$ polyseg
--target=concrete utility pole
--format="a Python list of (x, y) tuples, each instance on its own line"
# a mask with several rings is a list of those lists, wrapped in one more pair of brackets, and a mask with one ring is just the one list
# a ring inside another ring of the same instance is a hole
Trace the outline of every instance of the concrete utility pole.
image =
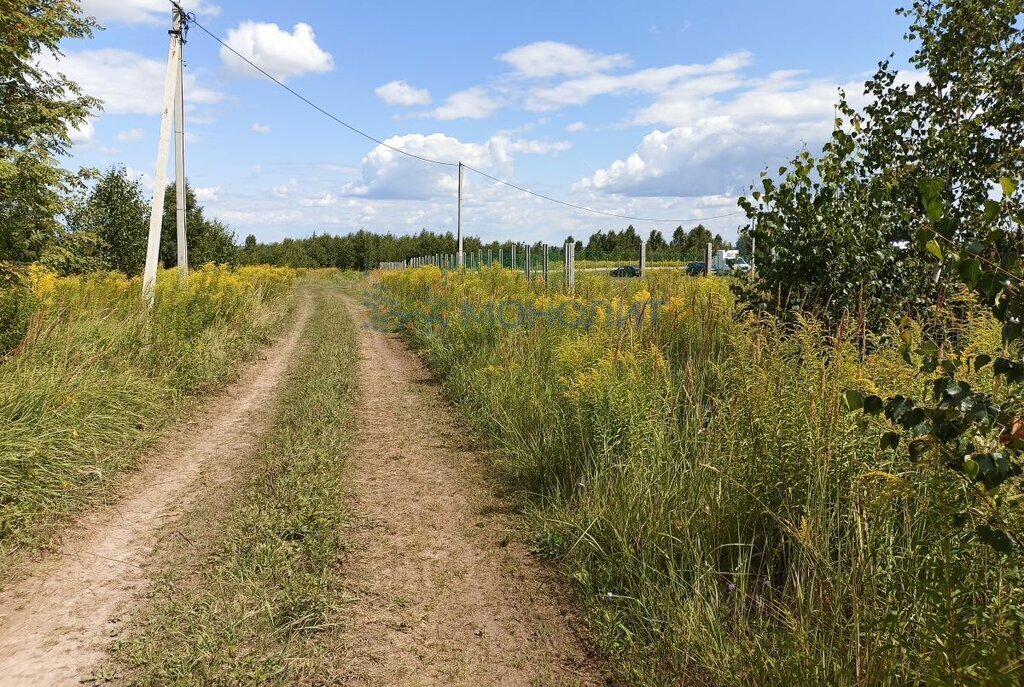
[(642, 240), (641, 239), (640, 257), (639, 268), (640, 275), (642, 278), (645, 274), (646, 268), (646, 252), (647, 242)]
[(711, 276), (712, 272), (712, 268), (713, 248), (712, 243), (708, 242), (706, 249), (705, 276)]
[(751, 253), (750, 258), (751, 272), (757, 271), (756, 270), (756, 219), (753, 219), (751, 227)]
[(183, 83), (183, 53), (185, 41), (185, 24), (181, 21), (182, 13), (179, 8), (175, 8), (179, 45), (177, 65), (177, 86), (175, 98), (175, 161), (176, 183), (176, 220), (177, 260), (179, 276), (184, 280), (188, 275), (188, 256), (186, 222), (187, 203), (185, 181), (185, 169)]
[(464, 267), (464, 257), (463, 238), (461, 216), (463, 181), (463, 165), (460, 161), (458, 164), (458, 197), (457, 220), (458, 266), (460, 269)]
[(176, 93), (179, 88), (178, 81), (182, 72), (181, 66), (183, 14), (177, 6), (172, 11), (172, 24), (165, 82), (164, 94), (154, 187), (145, 265), (143, 277), (143, 296), (147, 303), (152, 307), (155, 291), (157, 266), (158, 262), (165, 187), (166, 170), (168, 161), (172, 111), (175, 105)]

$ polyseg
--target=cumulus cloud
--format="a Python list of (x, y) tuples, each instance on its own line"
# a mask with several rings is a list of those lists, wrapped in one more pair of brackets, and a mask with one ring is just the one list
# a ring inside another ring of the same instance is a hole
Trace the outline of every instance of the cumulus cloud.
[[(245, 21), (236, 28), (229, 30), (225, 43), (250, 61), (280, 80), (311, 73), (323, 73), (331, 71), (334, 67), (333, 57), (317, 44), (312, 27), (304, 23), (295, 24), (291, 33), (272, 23)], [(220, 56), (223, 64), (234, 74), (241, 77), (256, 77), (260, 75), (226, 47), (221, 47)]]
[[(81, 0), (81, 9), (85, 15), (95, 17), (100, 23), (117, 22), (129, 24), (143, 23), (147, 24), (170, 23), (170, 4), (164, 0)], [(218, 16), (220, 7), (198, 0), (192, 0), (188, 9), (200, 16)]]
[(586, 74), (603, 71), (630, 65), (632, 61), (628, 55), (622, 54), (607, 55), (594, 52), (575, 46), (563, 43), (550, 41), (541, 41), (515, 48), (499, 56), (499, 59), (511, 65), (519, 75), (530, 78)]
[(223, 193), (223, 188), (220, 186), (214, 186), (210, 187), (200, 187), (194, 189), (194, 193), (197, 200), (201, 202), (208, 202), (217, 201), (221, 193)]
[[(635, 151), (624, 159), (617, 160), (580, 181), (578, 187), (634, 196), (690, 196), (719, 194), (726, 190), (741, 193), (762, 168), (784, 162), (803, 146), (818, 147), (830, 134), (839, 87), (847, 91), (853, 105), (864, 105), (859, 82), (838, 83), (830, 79), (810, 78), (800, 71), (778, 71), (757, 79), (735, 72), (682, 82), (660, 94), (653, 103), (635, 112), (633, 123), (660, 126), (645, 136)], [(916, 75), (904, 75), (904, 80), (913, 81)]]
[(480, 119), (488, 117), (502, 107), (503, 102), (483, 87), (475, 87), (451, 94), (446, 100), (444, 104), (435, 109), (431, 114), (436, 118), (442, 120), (469, 119)]
[(275, 197), (282, 198), (290, 196), (292, 192), (298, 188), (298, 184), (297, 180), (293, 178), (288, 181), (287, 183), (273, 188), (272, 193)]
[(402, 106), (428, 105), (432, 100), (428, 89), (419, 89), (409, 85), (405, 80), (396, 80), (375, 88), (375, 95), (389, 105)]
[(265, 125), (258, 122), (253, 122), (251, 126), (251, 131), (261, 134), (267, 134), (271, 133), (272, 128), (268, 125)]
[[(40, 53), (39, 64), (50, 73), (63, 73), (80, 85), (83, 91), (102, 100), (105, 114), (161, 114), (163, 107), (163, 88), (166, 70), (166, 61), (150, 59), (131, 51), (115, 49), (69, 51), (58, 60), (48, 53)], [(186, 100), (190, 103), (210, 104), (219, 102), (223, 97), (220, 92), (198, 85), (195, 76), (186, 72), (185, 79)]]
[[(455, 169), (431, 165), (405, 156), (385, 146), (377, 146), (366, 155), (362, 162), (361, 179), (344, 185), (342, 191), (345, 195), (381, 199), (428, 199), (455, 193), (457, 189), (457, 173)], [(392, 137), (384, 142), (389, 145), (423, 157), (449, 162), (460, 162), (504, 176), (512, 176), (515, 154), (542, 154), (564, 151), (571, 146), (566, 142), (550, 142), (494, 136), (483, 143), (468, 143), (442, 133), (428, 134), (410, 134)]]
[(132, 142), (142, 140), (145, 136), (144, 130), (140, 128), (136, 128), (132, 129), (119, 131), (116, 135), (116, 140), (119, 142)]

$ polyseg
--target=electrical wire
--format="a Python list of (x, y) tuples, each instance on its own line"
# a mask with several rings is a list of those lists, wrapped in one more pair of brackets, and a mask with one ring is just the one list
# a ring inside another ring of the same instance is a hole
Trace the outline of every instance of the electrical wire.
[(315, 110), (353, 132), (379, 145), (398, 153), (426, 163), (450, 167), (460, 166), (495, 182), (546, 201), (581, 211), (622, 219), (636, 221), (680, 224), (738, 216), (746, 213), (739, 211), (705, 217), (687, 218), (653, 218), (627, 215), (593, 208), (558, 199), (526, 188), (487, 173), (463, 163), (438, 160), (419, 155), (389, 144), (353, 126), (326, 110), (284, 83), (243, 55), (205, 27), (196, 19), (194, 13), (186, 13), (174, 0), (170, 0), (172, 5), (186, 17), (189, 23), (194, 24), (208, 36), (258, 72)]

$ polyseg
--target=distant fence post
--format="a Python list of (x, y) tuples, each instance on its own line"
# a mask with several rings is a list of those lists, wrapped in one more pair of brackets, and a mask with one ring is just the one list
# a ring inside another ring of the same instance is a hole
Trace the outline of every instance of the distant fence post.
[(712, 243), (709, 242), (706, 247), (706, 251), (705, 272), (705, 276), (710, 276), (712, 273), (712, 252), (713, 248)]
[(640, 254), (640, 260), (639, 267), (640, 275), (642, 278), (645, 274), (646, 268), (646, 251), (647, 241), (641, 241)]
[(542, 247), (542, 265), (545, 288), (546, 290), (549, 285), (549, 245), (545, 243)]
[(488, 248), (488, 254), (487, 263), (488, 267), (493, 267), (493, 250), (492, 248)]
[(527, 283), (529, 284), (531, 277), (531, 269), (532, 265), (531, 254), (531, 246), (527, 243), (524, 250), (524, 273)]
[(511, 250), (511, 257), (510, 268), (515, 271), (516, 267), (516, 244), (512, 243), (510, 248)]
[(503, 248), (499, 248), (498, 253), (498, 257), (499, 267), (504, 268), (504, 252)]
[(564, 280), (566, 291), (570, 293), (574, 292), (575, 272), (575, 255), (575, 241), (566, 241), (564, 245)]

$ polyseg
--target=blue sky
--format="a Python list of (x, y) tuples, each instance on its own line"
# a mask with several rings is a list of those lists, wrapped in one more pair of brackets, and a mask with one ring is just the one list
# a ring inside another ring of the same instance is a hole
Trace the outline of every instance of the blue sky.
[[(816, 150), (829, 132), (838, 85), (859, 100), (862, 82), (891, 51), (902, 66), (912, 48), (902, 38), (907, 20), (895, 15), (896, 4), (871, 0), (859, 2), (556, 2), (293, 2), (194, 0), (185, 6), (211, 31), (335, 115), (389, 143), (428, 156), (467, 163), (540, 192), (591, 207), (631, 215), (696, 221), (736, 211), (735, 200), (765, 166), (776, 167), (805, 144)], [(406, 159), (336, 125), (236, 60), (195, 27), (186, 46), (187, 173), (208, 212), (228, 222), (238, 234), (273, 240), (320, 231), (343, 233), (361, 228), (399, 233), (452, 229), (456, 215), (453, 171)], [(121, 162), (151, 187), (155, 163), (169, 12), (162, 0), (82, 0), (84, 9), (106, 27), (90, 41), (67, 42), (59, 68), (106, 102), (105, 110), (77, 135), (72, 163), (102, 167)], [(599, 229), (621, 228), (628, 223), (547, 203), (467, 173), (464, 208), (464, 231), (489, 239), (561, 241), (568, 233), (582, 238)], [(743, 217), (723, 217), (703, 223), (730, 238)], [(673, 223), (634, 222), (638, 229), (672, 231)]]

